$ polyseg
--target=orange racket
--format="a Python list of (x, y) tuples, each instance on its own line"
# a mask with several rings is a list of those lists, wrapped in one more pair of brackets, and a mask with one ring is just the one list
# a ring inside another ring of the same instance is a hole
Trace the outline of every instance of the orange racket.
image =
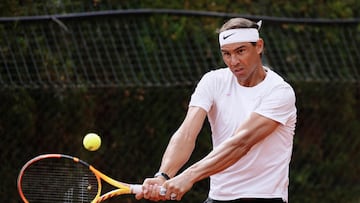
[[(83, 161), (78, 158), (67, 155), (59, 154), (45, 154), (36, 157), (27, 162), (20, 171), (17, 182), (18, 191), (22, 200), (26, 203), (33, 202), (39, 203), (74, 202), (85, 202), (98, 203), (115, 196), (126, 194), (134, 194), (142, 192), (142, 186), (138, 184), (131, 184), (120, 182), (109, 177), (99, 171), (89, 164)], [(102, 180), (117, 188), (102, 195), (101, 196), (102, 185)]]

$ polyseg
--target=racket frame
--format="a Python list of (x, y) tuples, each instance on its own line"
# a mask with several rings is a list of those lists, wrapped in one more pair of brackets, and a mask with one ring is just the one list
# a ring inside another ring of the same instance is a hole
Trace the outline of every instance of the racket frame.
[[(29, 203), (23, 192), (21, 185), (22, 183), (22, 178), (25, 171), (28, 168), (34, 163), (39, 161), (43, 159), (57, 158), (59, 159), (63, 158), (71, 160), (77, 164), (81, 164), (87, 167), (95, 176), (97, 180), (98, 184), (98, 189), (97, 193), (95, 197), (91, 203), (98, 203), (108, 199), (112, 197), (121, 195), (126, 194), (134, 194), (142, 192), (142, 185), (138, 184), (130, 184), (118, 181), (106, 175), (95, 168), (91, 165), (84, 161), (78, 158), (69, 155), (61, 154), (43, 154), (35, 157), (28, 161), (22, 168), (18, 176), (17, 183), (17, 187), (19, 194), (21, 198), (25, 203)], [(102, 184), (102, 180), (113, 186), (117, 188), (106, 193), (101, 195)]]

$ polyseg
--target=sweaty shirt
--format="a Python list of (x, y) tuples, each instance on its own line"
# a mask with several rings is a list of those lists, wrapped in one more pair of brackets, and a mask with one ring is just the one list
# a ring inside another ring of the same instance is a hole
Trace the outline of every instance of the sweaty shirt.
[(207, 111), (207, 115), (211, 126), (213, 147), (215, 148), (228, 138), (233, 136), (239, 125), (247, 119), (252, 112), (254, 112), (278, 122), (281, 124), (274, 132), (263, 140), (252, 147), (248, 153), (233, 165), (222, 171), (210, 177), (210, 186), (209, 197), (216, 200), (231, 200), (241, 198), (269, 198), (280, 197), (286, 202), (288, 198), (289, 166), (292, 152), (293, 138), (296, 120), (295, 93), (290, 85), (283, 80), (280, 76), (268, 68), (264, 67), (267, 73), (265, 79), (254, 87), (247, 87), (241, 86), (229, 68), (223, 68), (206, 73), (199, 82), (191, 98), (189, 106), (195, 106), (200, 107)]

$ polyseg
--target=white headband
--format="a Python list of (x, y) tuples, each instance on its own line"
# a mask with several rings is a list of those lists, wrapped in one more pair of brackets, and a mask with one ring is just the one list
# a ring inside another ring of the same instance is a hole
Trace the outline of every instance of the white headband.
[(260, 21), (257, 23), (259, 27), (257, 30), (256, 28), (243, 28), (226, 30), (220, 33), (219, 36), (219, 42), (220, 46), (227, 44), (235, 43), (240, 42), (257, 42), (259, 39), (259, 33), (258, 29), (261, 27), (262, 21)]

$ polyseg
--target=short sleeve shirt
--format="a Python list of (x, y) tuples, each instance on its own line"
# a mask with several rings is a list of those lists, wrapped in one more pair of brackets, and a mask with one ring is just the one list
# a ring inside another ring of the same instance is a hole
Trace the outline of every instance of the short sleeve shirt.
[(200, 107), (207, 111), (208, 119), (211, 127), (213, 146), (215, 148), (220, 145), (223, 141), (232, 136), (241, 123), (247, 119), (251, 113), (255, 112), (263, 116), (276, 121), (281, 124), (274, 132), (262, 141), (251, 148), (251, 150), (241, 159), (233, 165), (223, 171), (211, 176), (210, 179), (210, 186), (209, 197), (218, 200), (230, 200), (250, 197), (263, 198), (282, 197), (286, 202), (288, 197), (288, 178), (289, 164), (291, 157), (296, 118), (295, 94), (291, 86), (281, 77), (273, 71), (264, 67), (267, 72), (265, 79), (260, 83), (253, 87), (246, 87), (242, 86), (238, 83), (236, 78), (228, 68), (224, 68), (208, 72), (203, 77), (198, 84), (191, 98), (189, 106), (195, 106)]

